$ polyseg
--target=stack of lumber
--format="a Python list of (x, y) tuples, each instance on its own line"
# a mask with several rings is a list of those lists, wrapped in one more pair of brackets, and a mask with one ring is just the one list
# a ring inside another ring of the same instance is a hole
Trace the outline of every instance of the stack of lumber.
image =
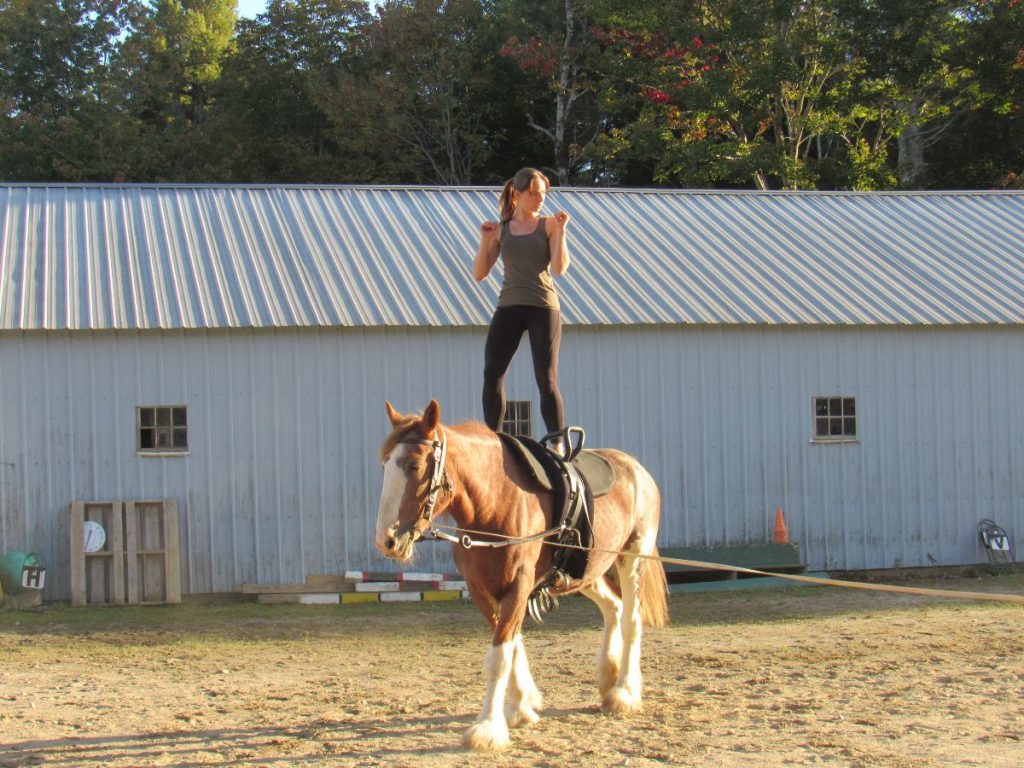
[(418, 602), (462, 599), (468, 596), (465, 583), (458, 574), (410, 573), (348, 571), (340, 575), (310, 575), (303, 584), (242, 584), (237, 590), (243, 594), (256, 595), (259, 603), (340, 604), (375, 602)]

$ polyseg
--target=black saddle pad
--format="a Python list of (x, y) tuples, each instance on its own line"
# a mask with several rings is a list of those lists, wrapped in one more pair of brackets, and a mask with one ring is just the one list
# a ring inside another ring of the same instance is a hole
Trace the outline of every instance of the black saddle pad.
[[(573, 466), (583, 477), (592, 495), (598, 497), (609, 493), (614, 486), (616, 478), (615, 470), (608, 460), (592, 449), (583, 449), (571, 462)], [(543, 489), (550, 492), (552, 488), (547, 473), (539, 461), (522, 442), (515, 437), (504, 433), (498, 433), (500, 438)]]

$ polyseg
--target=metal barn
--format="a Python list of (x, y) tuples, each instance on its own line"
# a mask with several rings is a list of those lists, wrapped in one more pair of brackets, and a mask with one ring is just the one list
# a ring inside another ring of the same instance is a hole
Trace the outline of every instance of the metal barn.
[[(241, 583), (287, 583), (315, 574), (391, 568), (371, 548), (380, 477), (376, 450), (388, 427), (383, 400), (409, 412), (437, 397), (447, 422), (479, 417), (483, 338), (499, 285), (497, 275), (475, 285), (469, 270), (480, 220), (495, 217), (497, 189), (457, 188), (7, 184), (0, 190), (0, 549), (37, 551), (48, 564), (47, 599), (68, 598), (69, 502), (79, 500), (175, 498), (180, 512), (182, 592), (226, 593)], [(1024, 530), (1024, 195), (1017, 193), (872, 194), (553, 189), (546, 208), (569, 210), (573, 268), (559, 283), (565, 321), (560, 378), (569, 420), (586, 428), (589, 445), (616, 446), (639, 456), (658, 479), (664, 496), (661, 546), (709, 546), (766, 541), (778, 506), (812, 570), (965, 564), (985, 560), (974, 526), (989, 517), (1018, 537)], [(506, 384), (511, 401), (536, 398), (525, 342)], [(447, 544), (421, 546), (419, 569), (452, 570)]]

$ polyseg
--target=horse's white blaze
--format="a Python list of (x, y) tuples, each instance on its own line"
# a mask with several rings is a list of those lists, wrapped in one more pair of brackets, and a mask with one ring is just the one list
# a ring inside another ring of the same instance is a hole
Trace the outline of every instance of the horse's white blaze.
[(405, 476), (397, 463), (406, 450), (407, 446), (396, 446), (385, 463), (382, 489), (375, 535), (375, 544), (381, 551), (385, 551), (387, 539), (398, 522), (401, 502), (405, 488)]

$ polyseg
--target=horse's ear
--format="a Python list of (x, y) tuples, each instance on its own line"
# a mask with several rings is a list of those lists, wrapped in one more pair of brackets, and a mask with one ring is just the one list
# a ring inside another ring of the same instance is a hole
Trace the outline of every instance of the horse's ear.
[(428, 406), (424, 409), (421, 427), (424, 437), (429, 437), (435, 430), (440, 420), (441, 409), (439, 404), (436, 399), (432, 399)]
[(397, 412), (388, 401), (385, 401), (385, 407), (389, 418), (393, 426), (397, 427), (399, 423), (402, 419), (402, 415)]

